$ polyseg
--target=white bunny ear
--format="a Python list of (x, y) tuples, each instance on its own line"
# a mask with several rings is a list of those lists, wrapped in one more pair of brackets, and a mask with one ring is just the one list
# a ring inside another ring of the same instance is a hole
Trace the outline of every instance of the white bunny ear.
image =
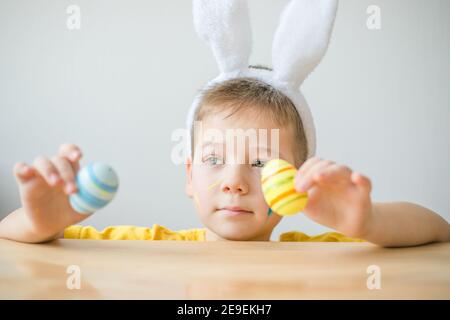
[(327, 49), (336, 14), (338, 0), (292, 0), (286, 7), (282, 13), (279, 25), (274, 37), (272, 52), (274, 75), (280, 81), (289, 83), (298, 88), (319, 63), (324, 55)]
[(251, 32), (247, 2), (246, 0), (193, 0), (193, 7), (194, 25), (197, 33), (204, 41), (208, 43), (212, 50), (219, 67), (221, 73), (227, 73), (238, 70), (242, 70), (247, 68), (251, 49)]

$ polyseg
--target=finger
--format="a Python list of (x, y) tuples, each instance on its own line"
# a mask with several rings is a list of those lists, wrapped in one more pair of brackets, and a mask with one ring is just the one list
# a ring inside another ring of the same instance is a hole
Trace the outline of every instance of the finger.
[(297, 175), (296, 173), (295, 179), (294, 181), (295, 185), (300, 185), (303, 178), (309, 170), (312, 167), (316, 164), (323, 160), (319, 157), (315, 156), (310, 158), (302, 164), (298, 170)]
[(306, 192), (312, 185), (314, 181), (313, 182), (313, 177), (319, 172), (323, 170), (327, 167), (334, 165), (334, 162), (329, 160), (323, 160), (316, 163), (311, 167), (308, 170), (303, 176), (299, 174), (296, 177), (295, 185), (298, 192)]
[(75, 175), (73, 168), (70, 162), (67, 158), (63, 157), (58, 157), (56, 156), (52, 158), (52, 162), (57, 169), (65, 185), (64, 186), (64, 191), (68, 194), (75, 193), (76, 190)]
[(58, 185), (58, 183), (62, 181), (60, 177), (56, 168), (48, 158), (44, 156), (39, 156), (33, 161), (33, 165), (39, 174), (42, 176), (49, 186), (54, 186)]
[(314, 165), (323, 160), (319, 157), (315, 156), (310, 158), (302, 164), (298, 170), (298, 172), (302, 175), (304, 175), (309, 169), (310, 168)]
[(75, 173), (78, 172), (79, 168), (79, 160), (82, 158), (83, 154), (81, 150), (77, 145), (69, 143), (63, 143), (59, 148), (58, 152), (58, 156), (67, 158), (70, 162)]
[(372, 185), (371, 180), (367, 177), (359, 173), (355, 172), (353, 172), (351, 176), (351, 178), (352, 182), (359, 186), (364, 190), (369, 193), (372, 191)]
[(14, 165), (13, 169), (13, 173), (18, 183), (25, 183), (35, 177), (35, 170), (24, 162), (19, 162)]
[(329, 180), (343, 180), (341, 179), (347, 180), (352, 183), (351, 178), (352, 170), (348, 167), (344, 165), (334, 164), (325, 169), (321, 172), (315, 175), (322, 181)]
[(353, 181), (351, 179), (352, 170), (346, 166), (342, 165), (335, 164), (325, 168), (321, 171), (314, 174), (312, 178), (312, 183), (309, 187), (315, 185), (319, 185), (323, 186), (332, 183), (342, 185), (342, 183), (353, 185)]

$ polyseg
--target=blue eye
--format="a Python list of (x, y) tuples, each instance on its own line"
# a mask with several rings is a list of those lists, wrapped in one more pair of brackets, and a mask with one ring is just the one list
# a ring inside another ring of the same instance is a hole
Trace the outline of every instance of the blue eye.
[(252, 163), (252, 167), (257, 167), (261, 168), (264, 167), (265, 163), (266, 162), (259, 160), (261, 159), (257, 159)]
[(220, 158), (216, 156), (210, 156), (206, 158), (203, 162), (205, 162), (210, 165), (219, 165), (223, 164), (223, 160)]

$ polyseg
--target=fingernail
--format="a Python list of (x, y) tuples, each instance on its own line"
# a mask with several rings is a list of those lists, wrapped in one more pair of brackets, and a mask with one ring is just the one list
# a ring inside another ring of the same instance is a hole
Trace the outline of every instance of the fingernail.
[(24, 166), (20, 169), (20, 173), (22, 174), (26, 174), (28, 171), (28, 167)]
[(76, 160), (79, 156), (81, 154), (77, 151), (75, 151), (71, 153), (71, 156), (72, 160)]
[(76, 187), (74, 183), (70, 182), (67, 183), (65, 188), (66, 192), (70, 193), (74, 191), (75, 191)]
[(58, 176), (56, 174), (52, 173), (50, 176), (50, 180), (51, 184), (54, 184), (52, 185), (56, 184), (57, 180), (58, 182)]
[(301, 192), (305, 192), (306, 190), (306, 183), (301, 183), (298, 188), (298, 191)]

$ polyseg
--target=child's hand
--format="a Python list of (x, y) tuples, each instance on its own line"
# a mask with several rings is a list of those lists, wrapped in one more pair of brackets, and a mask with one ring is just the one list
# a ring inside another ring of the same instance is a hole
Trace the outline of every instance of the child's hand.
[(350, 237), (363, 237), (370, 226), (373, 214), (372, 209), (372, 204), (370, 196), (371, 188), (371, 183), (370, 179), (358, 173), (354, 172), (349, 168), (345, 166), (336, 164), (331, 161), (314, 157), (309, 159), (300, 167), (295, 179), (295, 185), (297, 192), (308, 192), (308, 202), (304, 212), (308, 217), (321, 224), (334, 229)]
[(80, 148), (72, 144), (62, 144), (59, 149), (58, 155), (50, 159), (44, 156), (35, 157), (32, 167), (22, 162), (15, 164), (13, 171), (19, 187), (21, 201), (23, 210), (30, 224), (30, 228), (35, 234), (42, 235), (43, 238), (54, 236), (70, 225), (79, 222), (87, 217), (87, 215), (80, 214), (73, 210), (69, 201), (69, 195), (77, 192), (75, 180), (76, 174), (79, 169), (79, 161), (82, 156)]

